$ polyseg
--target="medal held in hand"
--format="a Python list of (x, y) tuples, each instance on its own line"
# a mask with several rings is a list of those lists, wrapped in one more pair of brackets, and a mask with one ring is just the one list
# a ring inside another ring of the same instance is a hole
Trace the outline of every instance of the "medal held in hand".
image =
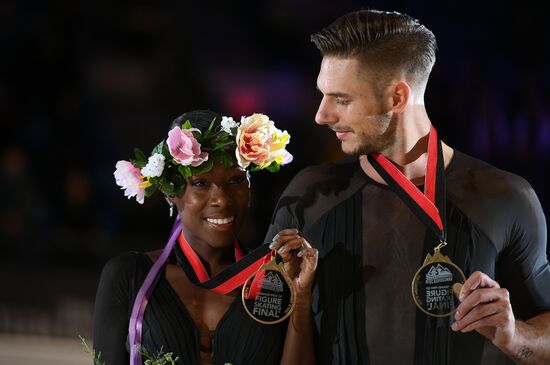
[(434, 251), (433, 255), (427, 255), (422, 266), (416, 273), (412, 282), (412, 293), (414, 301), (418, 308), (423, 312), (431, 316), (438, 317), (443, 317), (452, 315), (456, 310), (458, 301), (453, 292), (453, 285), (457, 283), (464, 283), (465, 277), (461, 269), (453, 263), (448, 257), (441, 254), (439, 249), (446, 245), (442, 242)]
[(271, 260), (260, 267), (256, 274), (248, 279), (242, 287), (242, 301), (246, 312), (255, 320), (260, 323), (267, 324), (276, 324), (286, 319), (291, 313), (294, 308), (295, 300), (295, 290), (293, 282), (285, 271), (282, 262), (277, 263), (276, 259), (276, 255), (272, 255)]
[(387, 159), (379, 154), (370, 154), (367, 159), (378, 173), (428, 229), (440, 240), (440, 244), (435, 248), (433, 255), (427, 254), (425, 261), (415, 275), (412, 282), (412, 293), (414, 301), (418, 308), (427, 315), (438, 317), (448, 316), (455, 312), (457, 304), (453, 291), (453, 284), (465, 282), (465, 277), (461, 269), (451, 261), (450, 257), (442, 255), (440, 251), (446, 244), (445, 209), (445, 176), (443, 155), (441, 143), (433, 126), (430, 130), (428, 144), (428, 154), (424, 188), (423, 193)]

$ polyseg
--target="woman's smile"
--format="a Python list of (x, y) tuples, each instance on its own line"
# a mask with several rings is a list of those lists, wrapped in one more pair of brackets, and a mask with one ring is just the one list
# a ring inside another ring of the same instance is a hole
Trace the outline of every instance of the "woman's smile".
[(212, 228), (216, 230), (226, 230), (231, 228), (235, 220), (235, 216), (233, 215), (226, 215), (224, 216), (208, 217), (204, 219), (209, 225)]

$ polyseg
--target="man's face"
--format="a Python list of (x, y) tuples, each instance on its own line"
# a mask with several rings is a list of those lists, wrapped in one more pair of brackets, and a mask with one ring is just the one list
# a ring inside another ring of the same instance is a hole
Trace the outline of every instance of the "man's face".
[(382, 90), (382, 95), (375, 94), (373, 84), (367, 70), (356, 58), (348, 58), (324, 57), (321, 64), (321, 68), (317, 80), (317, 86), (323, 95), (315, 119), (319, 125), (326, 125), (335, 132), (336, 136), (341, 142), (342, 151), (348, 154), (365, 154), (373, 152), (382, 152), (391, 146), (394, 141), (395, 125), (392, 121), (391, 103)]

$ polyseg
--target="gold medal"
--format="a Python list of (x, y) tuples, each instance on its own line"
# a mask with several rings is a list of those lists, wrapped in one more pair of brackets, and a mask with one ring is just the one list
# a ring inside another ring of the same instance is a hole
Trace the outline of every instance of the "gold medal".
[(453, 292), (453, 285), (456, 283), (464, 283), (465, 277), (461, 269), (451, 261), (449, 257), (441, 254), (439, 250), (447, 244), (443, 242), (434, 249), (434, 255), (427, 254), (423, 264), (414, 276), (412, 283), (412, 293), (414, 301), (418, 308), (423, 312), (434, 317), (444, 317), (452, 315), (456, 310), (458, 302)]
[(256, 321), (263, 324), (275, 324), (283, 321), (289, 316), (294, 308), (295, 302), (295, 289), (292, 281), (284, 269), (282, 262), (276, 263), (276, 256), (275, 254), (269, 262), (261, 266), (257, 272), (245, 282), (242, 288), (242, 300), (244, 308), (248, 315)]

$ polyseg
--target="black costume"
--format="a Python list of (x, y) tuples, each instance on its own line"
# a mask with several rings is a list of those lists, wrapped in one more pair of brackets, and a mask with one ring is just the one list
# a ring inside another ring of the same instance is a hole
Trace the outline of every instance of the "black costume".
[[(464, 365), (512, 363), (499, 350), (477, 333), (454, 333), (450, 328), (451, 318), (429, 318), (415, 307), (411, 293), (411, 281), (427, 253), (431, 253), (438, 240), (388, 186), (377, 183), (364, 173), (356, 157), (306, 169), (294, 178), (281, 197), (266, 239), (267, 243), (281, 229), (293, 227), (299, 229), (319, 251), (319, 263), (313, 290), (312, 308), (314, 317), (316, 357), (320, 364), (369, 364)], [(446, 190), (446, 212), (448, 245), (442, 251), (469, 276), (474, 270), (484, 272), (510, 291), (511, 301), (516, 318), (525, 319), (550, 309), (550, 269), (546, 256), (546, 223), (540, 204), (530, 185), (521, 178), (456, 151), (445, 172)]]
[[(101, 353), (106, 365), (125, 365), (129, 364), (128, 341), (128, 326), (133, 304), (138, 291), (153, 263), (150, 257), (141, 253), (127, 253), (110, 260), (103, 269), (97, 293), (94, 317), (94, 349)], [(248, 316), (243, 308), (240, 296), (237, 296), (217, 325), (213, 342), (213, 351), (216, 364), (279, 364), (283, 348), (286, 331), (286, 322), (275, 325), (263, 325), (256, 322)], [(165, 277), (162, 274), (145, 311), (143, 325), (143, 345), (149, 353), (155, 353), (162, 348), (164, 352), (171, 352), (180, 358), (176, 365), (195, 365), (200, 362), (199, 331), (185, 306)], [(173, 263), (176, 258), (171, 257)]]

